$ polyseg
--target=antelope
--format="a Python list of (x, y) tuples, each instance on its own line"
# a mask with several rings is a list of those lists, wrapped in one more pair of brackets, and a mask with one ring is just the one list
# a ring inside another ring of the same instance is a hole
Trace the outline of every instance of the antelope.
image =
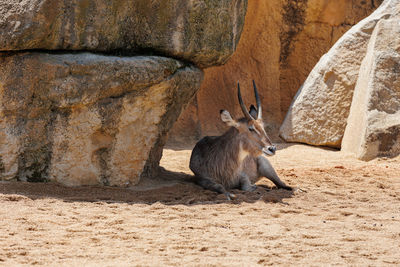
[(227, 110), (220, 110), (221, 119), (229, 128), (222, 136), (206, 136), (197, 142), (192, 152), (189, 167), (195, 175), (195, 182), (205, 189), (211, 190), (225, 195), (229, 201), (236, 196), (226, 190), (237, 188), (246, 191), (254, 191), (257, 187), (254, 183), (264, 176), (272, 181), (278, 188), (282, 188), (288, 190), (292, 190), (292, 187), (288, 186), (281, 180), (268, 160), (265, 156), (274, 156), (277, 147), (273, 145), (264, 128), (264, 123), (262, 119), (262, 111), (260, 98), (254, 80), (253, 85), (257, 108), (251, 105), (248, 112), (242, 100), (239, 82), (237, 95), (244, 117), (235, 121)]

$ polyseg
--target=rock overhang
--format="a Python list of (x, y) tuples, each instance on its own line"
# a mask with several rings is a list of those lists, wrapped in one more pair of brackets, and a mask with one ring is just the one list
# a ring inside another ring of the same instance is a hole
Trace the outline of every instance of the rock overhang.
[(203, 78), (202, 68), (224, 64), (234, 51), (242, 31), (247, 4), (247, 0), (221, 1), (187, 1), (179, 0), (157, 1), (69, 1), (30, 0), (22, 2), (2, 1), (0, 7), (0, 179), (14, 179), (26, 181), (55, 181), (68, 185), (94, 184), (120, 186), (135, 185), (142, 176), (154, 174), (160, 160), (167, 133), (183, 109), (197, 91)]
[(106, 53), (148, 54), (149, 52), (190, 62), (201, 68), (224, 64), (235, 50), (243, 28), (247, 4), (247, 0), (216, 0), (212, 1), (196, 0), (192, 1), (182, 0), (152, 1), (141, 0), (137, 1), (103, 0), (69, 1), (32, 0), (23, 2), (15, 1), (1, 1), (0, 8), (3, 12), (0, 18), (0, 51), (37, 50), (55, 50), (88, 51)]

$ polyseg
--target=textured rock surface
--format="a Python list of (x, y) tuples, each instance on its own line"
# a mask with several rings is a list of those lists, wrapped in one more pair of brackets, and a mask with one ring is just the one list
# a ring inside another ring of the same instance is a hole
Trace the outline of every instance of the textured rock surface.
[(158, 165), (167, 132), (180, 113), (183, 107), (200, 87), (203, 72), (173, 59), (158, 57), (123, 57), (101, 56), (88, 53), (66, 54), (24, 53), (4, 53), (0, 58), (0, 179), (16, 179), (26, 181), (41, 181), (50, 180), (69, 185), (95, 184), (124, 186), (137, 183), (140, 176), (148, 174)]
[(194, 63), (202, 67), (225, 63), (235, 49), (243, 27), (247, 4), (247, 0), (211, 0), (207, 1), (199, 0), (159, 0), (155, 1), (139, 0), (132, 1), (108, 0), (73, 0), (69, 1), (55, 0), (28, 0), (24, 1), (0, 0), (0, 51), (35, 49), (56, 50), (80, 50), (129, 53), (136, 52), (141, 54), (150, 52), (180, 58)]
[(171, 141), (184, 142), (185, 138), (191, 141), (203, 135), (212, 135), (219, 134), (226, 129), (224, 124), (220, 122), (219, 109), (228, 109), (234, 116), (241, 116), (241, 112), (237, 102), (236, 91), (236, 82), (241, 81), (244, 99), (247, 104), (254, 101), (251, 80), (254, 79), (257, 83), (262, 99), (264, 115), (267, 124), (269, 133), (277, 133), (290, 104), (297, 91), (321, 56), (329, 50), (342, 34), (362, 19), (371, 14), (382, 1), (346, 0), (330, 1), (326, 0), (290, 1), (282, 0), (265, 1), (255, 0), (249, 2), (243, 32), (236, 51), (229, 61), (223, 66), (212, 67), (205, 70), (205, 78), (201, 88), (190, 106), (181, 116), (171, 132)]
[(340, 147), (346, 125), (347, 118), (349, 114), (351, 102), (361, 63), (366, 54), (367, 46), (374, 28), (379, 20), (387, 19), (397, 12), (399, 5), (399, 0), (386, 0), (382, 4), (375, 12), (352, 28), (344, 35), (340, 39), (320, 60), (311, 72), (301, 88), (299, 89), (282, 125), (280, 130), (280, 134), (286, 141), (295, 142), (301, 142), (316, 145), (320, 145), (336, 147)]
[(353, 98), (347, 125), (344, 136), (342, 146), (343, 151), (355, 153), (358, 158), (365, 160), (369, 160), (379, 156), (395, 156), (400, 154), (400, 45), (400, 8), (396, 19), (381, 20), (375, 28), (368, 46), (367, 54), (362, 63)]

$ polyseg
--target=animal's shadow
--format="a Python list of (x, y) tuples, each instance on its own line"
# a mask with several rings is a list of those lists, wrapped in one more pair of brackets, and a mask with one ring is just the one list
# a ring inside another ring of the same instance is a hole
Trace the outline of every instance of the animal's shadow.
[(90, 186), (68, 187), (59, 184), (51, 183), (6, 182), (0, 182), (0, 193), (13, 200), (17, 200), (19, 196), (23, 196), (33, 199), (41, 199), (52, 198), (61, 199), (67, 202), (96, 202), (117, 203), (140, 204), (148, 204), (161, 203), (167, 205), (190, 205), (219, 204), (223, 203), (228, 204), (252, 203), (260, 201), (285, 204), (285, 199), (293, 197), (294, 192), (281, 189), (262, 184), (253, 192), (246, 192), (239, 190), (229, 190), (237, 197), (230, 201), (223, 195), (202, 188), (194, 184), (193, 180), (193, 176), (183, 173), (169, 171), (160, 167), (158, 177), (145, 179), (137, 186), (126, 188), (121, 188), (101, 186)]

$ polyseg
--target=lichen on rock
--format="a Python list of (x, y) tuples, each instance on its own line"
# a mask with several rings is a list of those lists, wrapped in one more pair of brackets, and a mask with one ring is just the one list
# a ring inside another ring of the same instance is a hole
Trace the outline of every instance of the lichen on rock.
[(182, 0), (160, 0), (156, 1), (138, 0), (133, 1), (107, 0), (72, 0), (68, 1), (56, 0), (32, 0), (28, 1), (0, 1), (0, 51), (25, 50), (37, 49), (53, 50), (95, 51), (100, 52), (128, 54), (157, 54), (181, 59), (202, 67), (224, 64), (235, 50), (243, 27), (247, 4), (247, 0), (196, 0), (192, 1)]

